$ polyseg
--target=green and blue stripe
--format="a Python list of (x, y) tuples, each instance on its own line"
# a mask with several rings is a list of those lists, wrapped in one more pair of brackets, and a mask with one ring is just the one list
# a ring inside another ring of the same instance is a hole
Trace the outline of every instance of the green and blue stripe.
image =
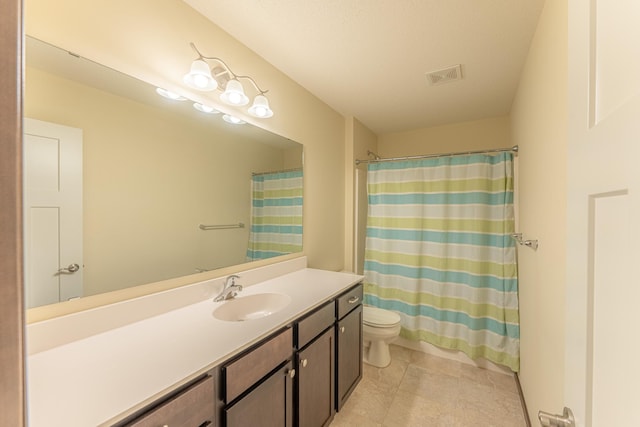
[(403, 336), (462, 351), (474, 358), (481, 357), (509, 367), (516, 372), (519, 368), (519, 326), (517, 269), (515, 244), (510, 236), (514, 230), (512, 153), (503, 153), (495, 155), (474, 155), (370, 164), (368, 173), (369, 211), (365, 257), (365, 303), (401, 313)]

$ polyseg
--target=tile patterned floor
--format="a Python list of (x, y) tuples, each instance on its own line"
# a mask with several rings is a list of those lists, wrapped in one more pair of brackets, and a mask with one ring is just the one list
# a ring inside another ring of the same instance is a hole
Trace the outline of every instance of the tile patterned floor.
[(526, 427), (515, 380), (512, 376), (474, 367), (460, 362), (445, 359), (397, 346), (391, 345), (392, 363), (387, 368), (381, 369), (365, 364), (363, 378), (343, 408), (334, 418), (331, 427), (412, 427)]

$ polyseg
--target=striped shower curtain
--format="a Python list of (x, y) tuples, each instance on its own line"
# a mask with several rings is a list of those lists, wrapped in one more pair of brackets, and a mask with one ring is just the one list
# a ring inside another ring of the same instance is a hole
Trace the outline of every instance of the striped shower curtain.
[(519, 324), (516, 249), (510, 234), (514, 232), (512, 152), (495, 155), (482, 154), (370, 164), (368, 172), (368, 196), (369, 206), (365, 258), (365, 303), (399, 312), (402, 319), (401, 336), (409, 340), (424, 341), (441, 347), (462, 351), (472, 358), (483, 358), (519, 371)]
[(252, 182), (251, 226), (246, 257), (248, 261), (268, 258), (280, 255), (302, 251), (302, 213), (303, 191), (303, 170), (287, 171), (253, 175)]

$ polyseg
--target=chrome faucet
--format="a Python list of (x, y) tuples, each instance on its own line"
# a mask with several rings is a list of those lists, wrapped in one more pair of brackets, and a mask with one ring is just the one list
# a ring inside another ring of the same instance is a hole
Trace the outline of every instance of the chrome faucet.
[(241, 285), (235, 283), (235, 280), (241, 277), (237, 275), (229, 275), (225, 280), (223, 288), (219, 295), (214, 298), (213, 302), (219, 302), (224, 300), (228, 300), (232, 299), (237, 296), (237, 293), (243, 290)]

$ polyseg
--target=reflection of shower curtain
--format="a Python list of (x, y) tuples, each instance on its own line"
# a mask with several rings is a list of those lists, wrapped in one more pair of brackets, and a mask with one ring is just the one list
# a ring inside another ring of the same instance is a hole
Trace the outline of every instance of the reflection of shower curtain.
[(498, 155), (473, 155), (370, 164), (368, 175), (369, 207), (365, 261), (365, 303), (400, 312), (402, 319), (401, 337), (424, 341), (446, 348), (459, 350), (474, 358), (482, 357), (519, 371), (519, 323), (516, 256), (514, 243), (510, 237), (514, 230), (512, 153), (502, 153)]
[(251, 226), (247, 254), (247, 260), (263, 259), (285, 254), (302, 251), (302, 211), (303, 189), (303, 175), (302, 170), (253, 175), (252, 180), (252, 205)]

